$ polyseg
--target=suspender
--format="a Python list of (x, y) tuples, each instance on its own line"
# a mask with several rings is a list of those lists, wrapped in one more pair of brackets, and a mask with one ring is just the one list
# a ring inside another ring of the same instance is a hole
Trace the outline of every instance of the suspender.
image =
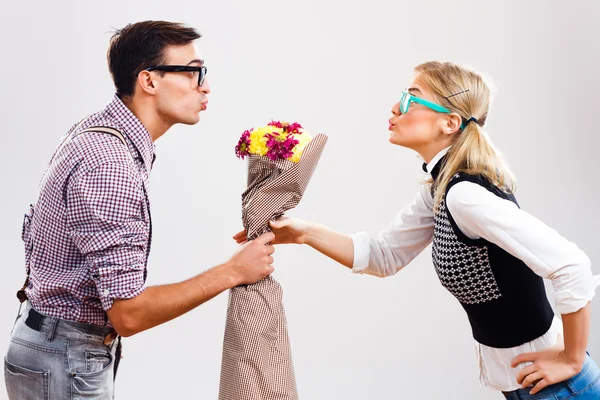
[[(71, 134), (66, 137), (59, 146), (51, 160), (50, 163), (51, 164), (55, 156), (64, 148), (67, 143), (75, 137), (85, 133), (92, 132), (101, 132), (105, 133), (110, 134), (117, 137), (126, 147), (130, 156), (133, 161), (133, 156), (127, 147), (127, 143), (123, 134), (119, 131), (113, 128), (101, 126), (96, 126), (88, 128), (79, 132), (76, 131), (88, 118), (84, 118), (73, 130)], [(30, 269), (28, 264), (26, 272), (27, 274), (26, 279), (22, 288), (18, 290), (16, 295), (20, 302), (22, 303), (27, 300), (27, 297), (25, 291), (29, 284)]]
[(118, 137), (123, 144), (127, 145), (124, 135), (119, 131), (113, 128), (107, 127), (98, 126), (94, 126), (86, 129), (74, 135), (77, 136), (84, 133), (91, 132), (103, 132)]

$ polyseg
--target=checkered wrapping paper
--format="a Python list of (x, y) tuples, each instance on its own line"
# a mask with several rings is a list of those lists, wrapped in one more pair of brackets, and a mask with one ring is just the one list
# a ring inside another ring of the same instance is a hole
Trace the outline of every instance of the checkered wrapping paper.
[[(283, 292), (279, 283), (270, 276), (254, 284), (240, 286), (230, 289), (223, 349), (219, 400), (297, 400), (298, 396), (285, 314), (282, 300)], [(298, 164), (287, 160), (270, 161), (267, 157), (249, 156), (247, 189), (242, 195), (242, 219), (249, 241), (269, 230), (269, 220), (279, 217), (299, 203), (317, 165), (327, 140), (327, 136), (319, 133), (306, 147)]]

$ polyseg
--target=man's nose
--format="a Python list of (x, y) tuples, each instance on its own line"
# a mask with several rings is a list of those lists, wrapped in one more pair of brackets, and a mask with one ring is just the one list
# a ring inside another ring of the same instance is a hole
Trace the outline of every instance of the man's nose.
[(203, 93), (207, 94), (211, 92), (210, 86), (207, 78), (206, 77), (202, 85), (198, 87), (198, 90)]

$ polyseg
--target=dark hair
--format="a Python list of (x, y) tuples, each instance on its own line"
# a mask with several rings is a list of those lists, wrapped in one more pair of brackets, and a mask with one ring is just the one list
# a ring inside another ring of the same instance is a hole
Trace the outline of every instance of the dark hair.
[(178, 46), (185, 45), (201, 37), (197, 31), (180, 23), (161, 21), (145, 21), (131, 24), (115, 32), (111, 39), (107, 55), (109, 70), (116, 88), (117, 95), (124, 97), (133, 96), (136, 80), (139, 73), (149, 67), (163, 64), (165, 60), (165, 49), (169, 46)]

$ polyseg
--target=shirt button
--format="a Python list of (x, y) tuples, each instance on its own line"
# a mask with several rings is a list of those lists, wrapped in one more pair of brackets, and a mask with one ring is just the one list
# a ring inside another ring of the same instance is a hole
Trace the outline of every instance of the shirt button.
[(105, 289), (104, 291), (104, 295), (108, 295), (110, 293), (108, 289)]

